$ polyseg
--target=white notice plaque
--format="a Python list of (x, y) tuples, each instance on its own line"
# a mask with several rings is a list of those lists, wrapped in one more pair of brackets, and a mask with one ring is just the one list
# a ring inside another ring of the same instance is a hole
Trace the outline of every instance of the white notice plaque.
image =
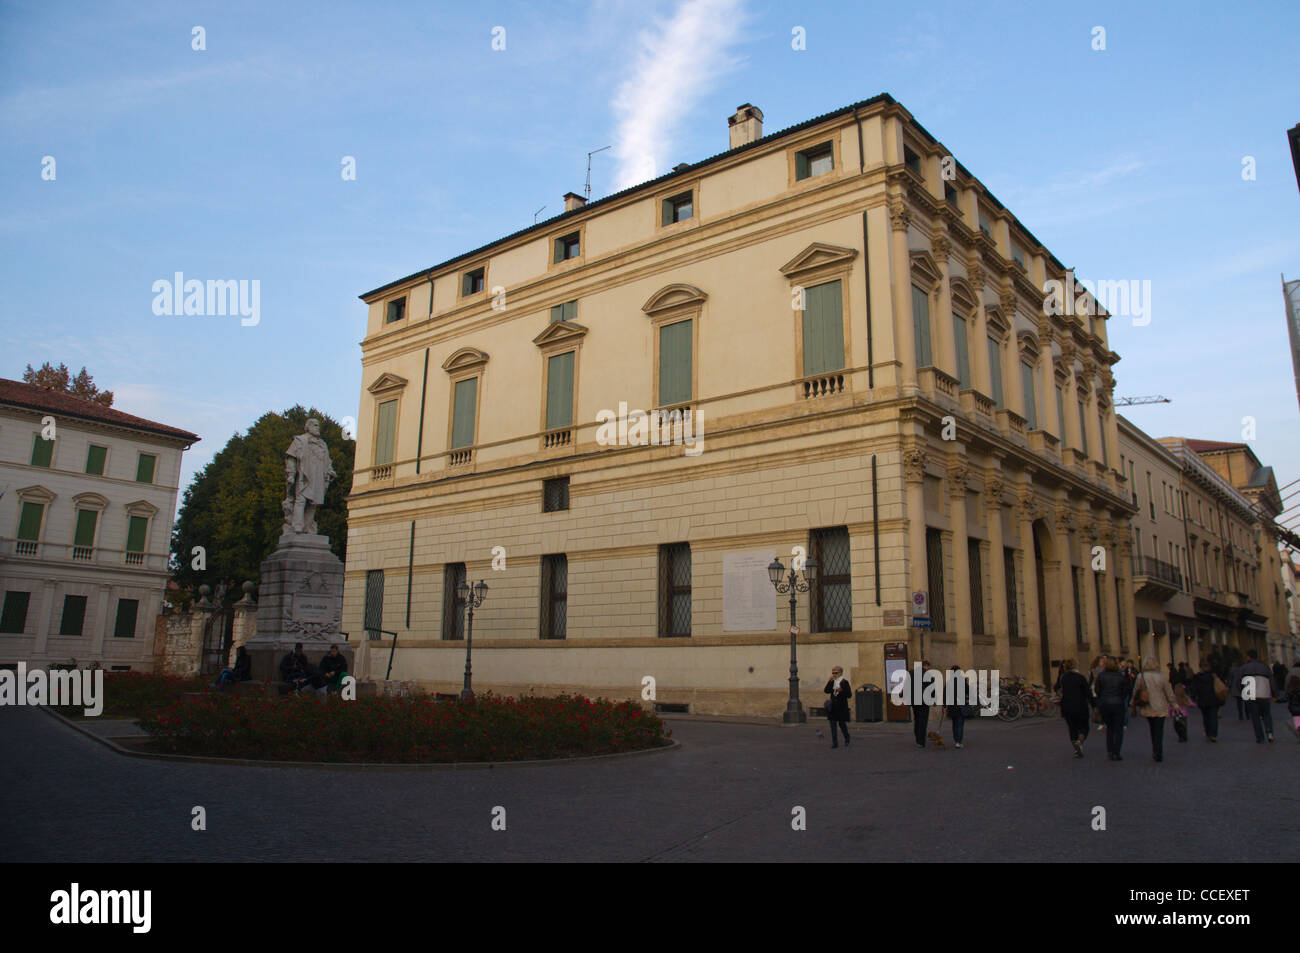
[(726, 552), (723, 557), (723, 628), (725, 632), (771, 632), (776, 629), (776, 594), (768, 575), (767, 567), (775, 557), (774, 551), (768, 550)]

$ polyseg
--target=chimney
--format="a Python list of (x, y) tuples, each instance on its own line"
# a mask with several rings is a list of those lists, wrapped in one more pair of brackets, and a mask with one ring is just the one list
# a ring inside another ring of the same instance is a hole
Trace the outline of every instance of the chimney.
[(738, 107), (736, 112), (728, 119), (730, 139), (730, 148), (735, 148), (757, 140), (762, 137), (762, 128), (763, 114), (761, 110), (751, 104), (746, 103)]
[(570, 192), (563, 195), (564, 206), (566, 212), (584, 207), (587, 201), (585, 197)]

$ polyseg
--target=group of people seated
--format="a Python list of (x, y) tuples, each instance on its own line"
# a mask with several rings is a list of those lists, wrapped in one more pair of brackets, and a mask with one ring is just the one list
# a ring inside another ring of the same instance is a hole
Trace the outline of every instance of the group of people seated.
[(282, 680), (294, 693), (314, 690), (326, 694), (340, 691), (343, 679), (347, 673), (347, 661), (336, 645), (332, 645), (317, 667), (307, 661), (302, 643), (296, 643), (293, 651), (282, 659), (279, 667)]
[[(340, 691), (343, 679), (347, 674), (347, 659), (334, 644), (318, 665), (312, 665), (307, 659), (302, 643), (296, 643), (292, 652), (286, 654), (280, 663), (279, 670), (282, 682), (287, 686), (286, 691), (297, 693), (312, 690), (325, 694)], [(226, 690), (238, 682), (251, 680), (251, 657), (243, 644), (237, 647), (235, 662), (232, 667), (223, 669), (214, 685), (220, 690)]]

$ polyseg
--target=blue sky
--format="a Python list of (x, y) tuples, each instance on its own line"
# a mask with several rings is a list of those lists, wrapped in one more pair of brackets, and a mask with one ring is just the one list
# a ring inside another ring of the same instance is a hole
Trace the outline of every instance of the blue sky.
[[(620, 3), (348, 4), (0, 3), (0, 278), (6, 291), (0, 377), (19, 378), (26, 362), (84, 364), (124, 410), (198, 432), (204, 440), (186, 455), (182, 486), (228, 439), (266, 411), (312, 403), (338, 418), (357, 414), (365, 308), (356, 295), (449, 257), (559, 212), (564, 191), (582, 191), (588, 150), (615, 145), (593, 159), (592, 197), (726, 148), (726, 117), (743, 101), (762, 107), (768, 133), (885, 90), (893, 95), (1078, 276), (1152, 281), (1152, 323), (1110, 322), (1119, 395), (1165, 394), (1174, 402), (1124, 412), (1150, 434), (1241, 440), (1243, 416), (1256, 418), (1255, 452), (1285, 483), (1300, 476), (1300, 428), (1278, 276), (1300, 277), (1300, 199), (1284, 132), (1300, 120), (1300, 79), (1293, 56), (1300, 6), (1283, 2), (1236, 4), (765, 3), (748, 0)], [(179, 270), (188, 277), (261, 281), (261, 323), (244, 328), (237, 317), (155, 316), (152, 283)], [(341, 178), (342, 156), (356, 157), (356, 181)], [(493, 27), (505, 27), (506, 50), (491, 49)], [(1106, 50), (1092, 50), (1093, 27), (1106, 28)], [(1242, 180), (1243, 156), (1255, 157), (1256, 179)], [(45, 155), (56, 158), (55, 181), (40, 176)], [(793, 27), (806, 30), (806, 50), (791, 49)], [(194, 26), (204, 27), (206, 50), (191, 49)]]

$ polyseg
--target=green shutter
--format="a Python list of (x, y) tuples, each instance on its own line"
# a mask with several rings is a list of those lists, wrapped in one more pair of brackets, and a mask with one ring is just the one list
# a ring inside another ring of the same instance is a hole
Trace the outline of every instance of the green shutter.
[(65, 595), (59, 631), (60, 636), (79, 636), (83, 635), (84, 620), (87, 603), (87, 598), (83, 596)]
[(143, 483), (153, 483), (155, 470), (156, 456), (143, 453), (139, 455), (136, 479), (136, 482)]
[(395, 453), (395, 437), (397, 400), (393, 399), (379, 404), (377, 412), (376, 439), (373, 465), (378, 466), (392, 463)]
[(5, 593), (3, 607), (0, 611), (0, 633), (13, 634), (22, 634), (24, 630), (31, 592), (26, 591), (10, 590)]
[(26, 501), (22, 505), (17, 539), (25, 541), (35, 541), (39, 539), (39, 534), (43, 513), (43, 504)]
[(553, 263), (561, 263), (564, 259), (564, 241), (561, 237), (554, 240), (554, 248)]
[(86, 466), (85, 472), (90, 475), (103, 475), (106, 458), (106, 448), (101, 446), (90, 445), (88, 451)]
[(988, 346), (988, 356), (990, 369), (991, 395), (997, 408), (1002, 408), (1004, 403), (1000, 344), (990, 337), (987, 342)]
[(31, 461), (32, 466), (47, 468), (51, 466), (54, 441), (42, 439), (38, 434), (35, 438), (32, 452)]
[(577, 306), (578, 302), (574, 300), (554, 306), (550, 309), (550, 323), (556, 323), (562, 321), (571, 321), (576, 320), (577, 314)]
[(94, 510), (84, 509), (78, 509), (74, 538), (74, 545), (80, 547), (90, 547), (94, 545), (94, 537), (98, 513)]
[(114, 637), (131, 638), (135, 635), (138, 600), (124, 599), (118, 599), (114, 631)]
[(809, 177), (809, 164), (807, 156), (804, 152), (798, 152), (795, 157), (796, 163), (796, 180), (802, 180)]
[(804, 289), (803, 338), (803, 371), (805, 377), (844, 369), (843, 321), (841, 283), (837, 280)]
[(660, 326), (659, 385), (659, 404), (663, 406), (690, 401), (692, 397), (692, 352), (693, 320), (688, 320)]
[(661, 225), (666, 226), (673, 223), (673, 200), (667, 199), (662, 201), (661, 206)]
[(956, 368), (960, 388), (967, 388), (971, 387), (970, 368), (966, 321), (960, 316), (954, 313), (952, 317), (957, 367)]
[(1027, 364), (1021, 363), (1021, 369), (1025, 416), (1027, 424), (1029, 430), (1038, 429), (1034, 375), (1034, 369)]
[(914, 324), (916, 362), (918, 369), (932, 364), (928, 294), (915, 286), (912, 286), (912, 300)]
[(574, 352), (570, 351), (562, 354), (551, 356), (548, 361), (546, 430), (551, 430), (571, 426), (573, 418), (573, 388)]
[(563, 320), (563, 306), (561, 305), (551, 306), (550, 313), (550, 323), (553, 324)]
[(147, 517), (137, 516), (131, 516), (129, 523), (126, 548), (126, 552), (139, 553), (144, 552), (148, 522)]
[(477, 388), (478, 377), (472, 377), (457, 382), (454, 391), (454, 406), (451, 449), (472, 446), (474, 439)]

